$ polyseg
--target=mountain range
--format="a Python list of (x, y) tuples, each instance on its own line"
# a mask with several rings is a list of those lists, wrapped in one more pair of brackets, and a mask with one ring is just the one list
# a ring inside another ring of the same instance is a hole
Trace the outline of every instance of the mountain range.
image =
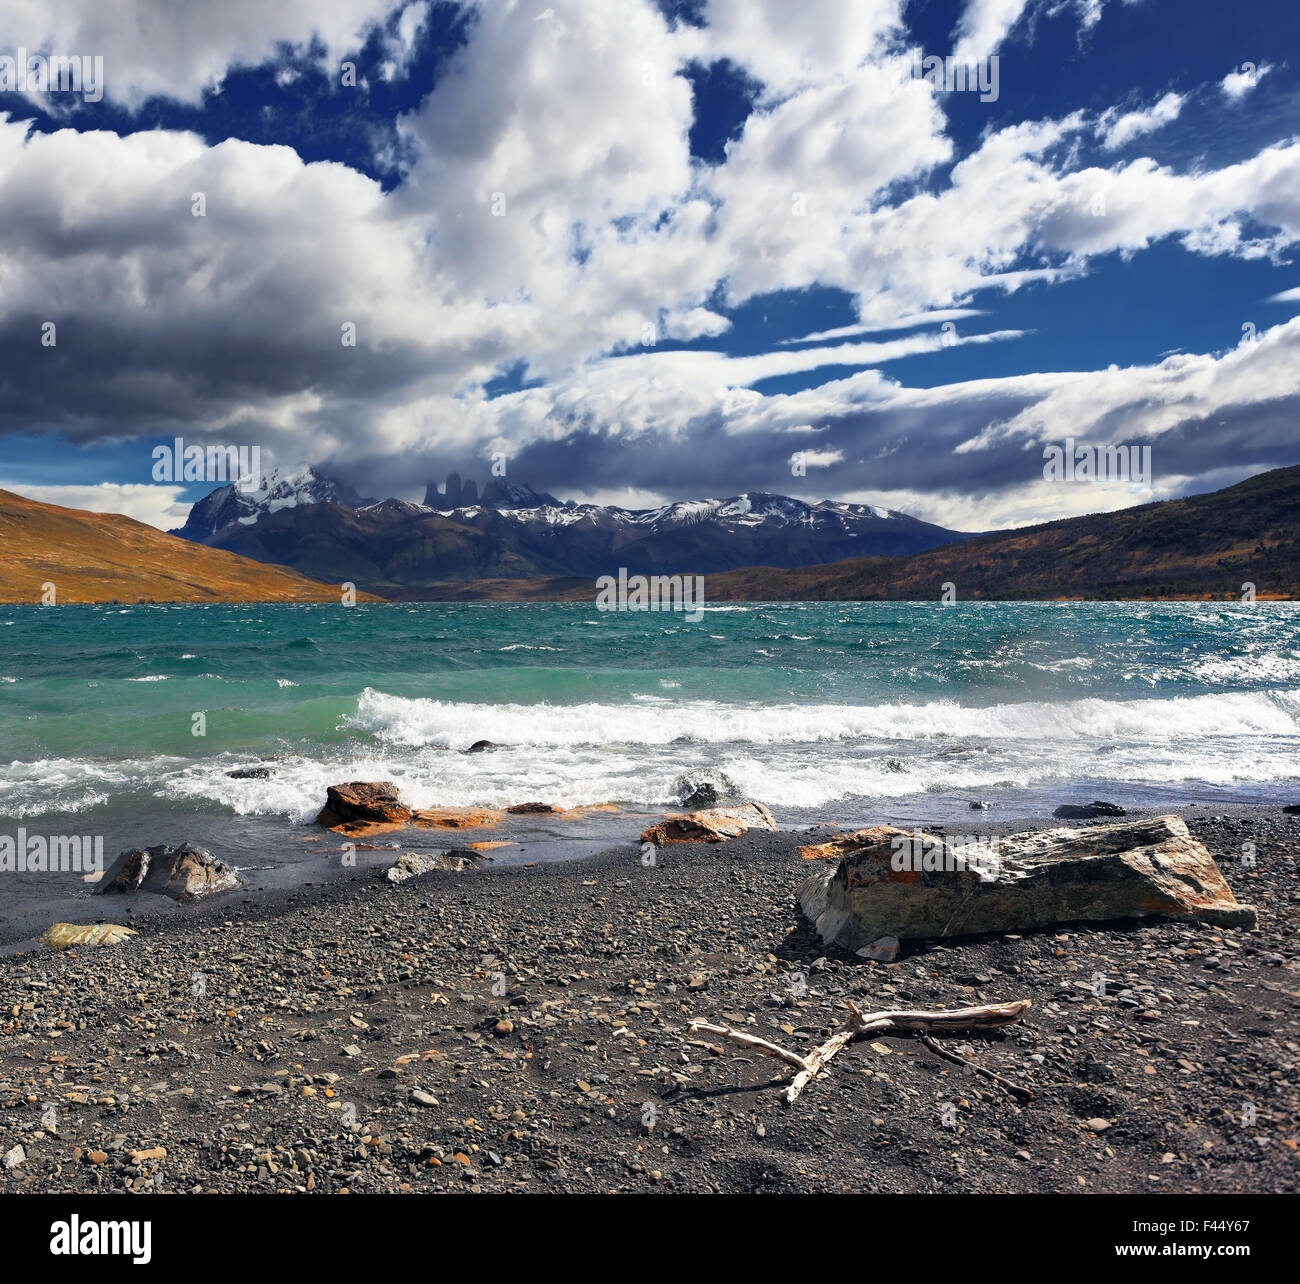
[(396, 499), (364, 500), (347, 485), (308, 466), (292, 472), (268, 474), (251, 494), (224, 485), (194, 505), (185, 525), (173, 534), (332, 583), (349, 582), (387, 598), (426, 597), (431, 585), (552, 577), (589, 579), (619, 572), (712, 574), (758, 564), (793, 569), (860, 555), (898, 557), (965, 539), (965, 535), (878, 506), (827, 501), (812, 504), (783, 495), (760, 493), (679, 502), (642, 510), (561, 501), (531, 488), (494, 479), (480, 490), (453, 473), (441, 491), (428, 486), (424, 505)]
[[(824, 565), (791, 569), (757, 566), (710, 576), (705, 583), (706, 601), (773, 601), (854, 600), (939, 601), (946, 585), (951, 585), (957, 600), (1027, 600), (1242, 599), (1249, 584), (1258, 599), (1300, 599), (1300, 465), (1263, 472), (1219, 491), (978, 536), (908, 556), (852, 558)], [(423, 595), (430, 599), (584, 600), (594, 597), (590, 582), (559, 580), (433, 586)]]
[[(51, 582), (60, 602), (339, 601), (341, 532), (358, 531), (362, 542), (349, 555), (362, 562), (389, 528), (409, 532), (414, 522), (429, 544), (409, 566), (393, 565), (415, 581), (392, 592), (400, 600), (593, 600), (591, 575), (530, 576), (527, 557), (503, 551), (501, 540), (473, 525), (474, 509), (452, 510), (456, 520), (437, 510), (393, 500), (347, 507), (340, 484), (300, 475), (268, 479), (266, 494), (200, 501), (187, 526), (196, 531), (222, 511), (237, 515), (220, 530), (259, 540), (283, 528), (289, 514), (298, 552), (319, 556), (319, 576), (310, 578), (189, 539), (184, 541), (123, 516), (56, 507), (0, 490), (0, 601), (36, 603)], [(1300, 466), (1267, 471), (1221, 491), (957, 540), (910, 555), (860, 557), (804, 567), (752, 566), (708, 575), (705, 600), (939, 600), (945, 584), (953, 585), (957, 600), (1198, 598), (1240, 600), (1248, 583), (1259, 598), (1300, 598)], [(486, 510), (488, 527), (510, 520), (531, 526), (538, 508), (575, 518), (574, 526), (619, 533), (652, 528), (666, 541), (678, 530), (723, 540), (731, 527), (798, 533), (798, 501), (758, 496), (668, 506), (649, 517), (622, 510), (533, 503), (537, 496), (513, 486), (505, 495), (484, 489), (489, 498), (521, 506)], [(439, 551), (509, 571), (476, 579), (421, 579), (446, 568)], [(858, 505), (811, 505), (813, 529)]]

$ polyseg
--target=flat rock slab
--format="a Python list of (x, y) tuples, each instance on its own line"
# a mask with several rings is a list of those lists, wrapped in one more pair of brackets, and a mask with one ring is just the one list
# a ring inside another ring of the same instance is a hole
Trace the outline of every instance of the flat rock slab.
[(856, 951), (892, 935), (901, 941), (1032, 930), (1075, 921), (1131, 920), (1152, 917), (1196, 918), (1224, 926), (1255, 927), (1255, 908), (1237, 903), (1209, 853), (1178, 817), (1170, 815), (1079, 830), (1064, 828), (1013, 835), (978, 853), (978, 864), (938, 837), (878, 828), (836, 838), (846, 849), (838, 862), (821, 864), (799, 885), (799, 903), (825, 943)]
[(59, 950), (82, 946), (117, 945), (137, 934), (134, 929), (116, 923), (78, 924), (60, 922), (51, 925), (41, 936), (41, 941), (50, 948)]
[(108, 870), (96, 894), (129, 893), (143, 891), (166, 895), (180, 902), (189, 902), (238, 887), (243, 882), (234, 870), (203, 848), (187, 843), (176, 847), (160, 845), (144, 849), (131, 849), (122, 853)]
[(501, 822), (503, 814), (500, 810), (480, 809), (456, 809), (434, 808), (414, 812), (411, 816), (411, 823), (419, 827), (441, 829), (485, 828), (495, 826)]
[(771, 812), (761, 803), (745, 803), (736, 806), (701, 810), (685, 816), (669, 817), (643, 831), (641, 841), (660, 845), (684, 842), (718, 842), (735, 837), (751, 829), (765, 829), (774, 832), (777, 827)]

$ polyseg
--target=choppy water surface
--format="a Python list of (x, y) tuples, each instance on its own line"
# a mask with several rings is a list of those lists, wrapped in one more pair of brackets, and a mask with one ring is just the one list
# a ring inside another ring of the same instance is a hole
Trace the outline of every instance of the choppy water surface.
[[(1138, 805), (1295, 799), (1300, 771), (1300, 608), (1293, 604), (740, 604), (709, 607), (698, 624), (670, 614), (604, 613), (582, 604), (442, 604), (374, 606), (190, 606), (0, 607), (0, 831), (104, 834), (109, 857), (128, 844), (193, 838), (249, 870), (307, 862), (305, 835), (329, 782), (391, 778), (415, 806), (618, 803), (636, 813), (672, 806), (674, 782), (692, 766), (717, 767), (789, 825), (821, 821), (939, 822), (969, 815), (969, 799), (989, 799), (997, 816), (1043, 814), (1061, 800), (1102, 795)], [(621, 822), (596, 817), (584, 825), (535, 822), (525, 846), (501, 852), (501, 859), (545, 858), (578, 841), (607, 841)], [(230, 780), (226, 772), (259, 761), (274, 767), (268, 779)], [(503, 748), (483, 755), (458, 752), (484, 738)], [(193, 735), (195, 713), (204, 714), (206, 735)]]

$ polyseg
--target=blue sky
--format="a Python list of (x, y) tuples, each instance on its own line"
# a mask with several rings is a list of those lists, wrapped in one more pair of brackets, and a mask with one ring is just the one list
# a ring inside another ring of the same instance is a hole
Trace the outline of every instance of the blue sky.
[[(1300, 462), (1300, 9), (1252, 0), (860, 0), (698, 0), (504, 0), (492, 5), (291, 0), (269, 16), (251, 0), (177, 8), (141, 0), (59, 5), (57, 17), (19, 0), (0, 0), (0, 50), (104, 57), (103, 100), (18, 86), (0, 96), (0, 487), (174, 526), (205, 486), (152, 485), (149, 452), (159, 440), (257, 444), (284, 467), (310, 461), (345, 475), (364, 493), (416, 497), (451, 468), (483, 479), (494, 451), (507, 457), (510, 478), (564, 496), (636, 503), (749, 490), (868, 499), (962, 529), (993, 528), (1215, 488), (1265, 468)], [(1042, 479), (1043, 446), (1065, 439), (1152, 444), (1152, 487), (1061, 486)], [(995, 101), (914, 81), (912, 50), (998, 70)], [(340, 347), (342, 323), (358, 325), (356, 348)]]

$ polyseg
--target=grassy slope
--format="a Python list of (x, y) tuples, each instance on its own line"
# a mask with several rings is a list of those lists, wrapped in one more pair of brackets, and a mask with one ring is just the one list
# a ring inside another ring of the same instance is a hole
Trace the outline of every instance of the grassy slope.
[(54, 582), (58, 603), (118, 601), (203, 602), (270, 601), (290, 602), (339, 601), (337, 586), (318, 583), (295, 573), (176, 538), (124, 516), (57, 507), (0, 490), (0, 601), (40, 603), (43, 582)]

